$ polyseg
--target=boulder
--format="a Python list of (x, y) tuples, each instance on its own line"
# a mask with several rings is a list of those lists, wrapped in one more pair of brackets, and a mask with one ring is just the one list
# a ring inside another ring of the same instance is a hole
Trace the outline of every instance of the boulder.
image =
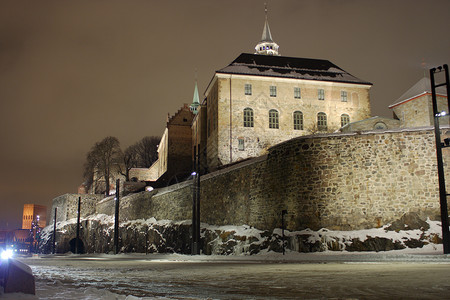
[(386, 229), (390, 231), (410, 230), (414, 230), (418, 229), (424, 231), (428, 230), (430, 228), (428, 223), (421, 219), (417, 213), (410, 212), (403, 215), (400, 219), (395, 221), (388, 227)]

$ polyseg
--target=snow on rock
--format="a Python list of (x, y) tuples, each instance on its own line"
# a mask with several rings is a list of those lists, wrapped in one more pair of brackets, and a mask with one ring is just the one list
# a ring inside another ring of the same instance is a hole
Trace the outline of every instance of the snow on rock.
[[(442, 243), (440, 222), (427, 219), (419, 229), (408, 230), (411, 226), (399, 226), (405, 230), (391, 230), (391, 224), (378, 228), (350, 231), (335, 231), (324, 228), (317, 231), (307, 229), (299, 231), (292, 231), (284, 230), (284, 237), (281, 229), (276, 229), (272, 232), (261, 230), (247, 225), (235, 226), (216, 226), (201, 223), (201, 250), (203, 254), (227, 255), (236, 254), (251, 255), (266, 252), (278, 252), (289, 251), (305, 253), (331, 251), (383, 251), (420, 248), (430, 244), (434, 245)], [(189, 254), (191, 250), (191, 221), (174, 222), (169, 220), (158, 220), (154, 218), (133, 220), (120, 223), (120, 245), (121, 252), (128, 253), (134, 252), (143, 253), (174, 253)], [(81, 220), (81, 238), (87, 253), (108, 253), (113, 251), (114, 217), (101, 214), (90, 216)], [(62, 253), (70, 251), (69, 241), (75, 237), (76, 219), (57, 223), (57, 252)], [(48, 225), (42, 232), (43, 243), (41, 243), (41, 250), (46, 253), (50, 252), (53, 227)]]

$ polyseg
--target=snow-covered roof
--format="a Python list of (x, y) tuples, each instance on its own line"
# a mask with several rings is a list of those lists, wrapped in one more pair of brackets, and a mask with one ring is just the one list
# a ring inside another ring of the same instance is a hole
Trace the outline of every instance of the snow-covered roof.
[[(423, 95), (430, 94), (431, 94), (431, 86), (430, 79), (426, 77), (424, 77), (420, 80), (395, 101), (393, 104), (389, 105), (389, 108), (392, 108), (398, 105), (418, 97)], [(446, 90), (444, 86), (443, 86), (436, 88), (436, 92), (438, 95), (445, 96), (447, 95)]]
[(234, 74), (261, 76), (266, 76), (314, 80), (350, 83), (354, 83), (368, 85), (372, 85), (372, 83), (365, 81), (354, 76), (345, 71), (334, 64), (327, 60), (276, 56), (263, 55), (243, 53), (228, 66), (217, 71), (217, 73)]

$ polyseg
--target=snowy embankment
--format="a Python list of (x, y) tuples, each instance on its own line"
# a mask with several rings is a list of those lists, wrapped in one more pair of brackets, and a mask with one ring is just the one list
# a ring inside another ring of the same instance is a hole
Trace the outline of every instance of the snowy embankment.
[[(284, 230), (284, 237), (281, 229), (276, 229), (271, 232), (257, 229), (246, 225), (238, 226), (214, 226), (202, 223), (201, 232), (202, 253), (209, 255), (252, 255), (260, 253), (283, 252), (283, 244), (285, 251), (305, 253), (313, 252), (336, 251), (354, 252), (381, 251), (422, 248), (431, 249), (441, 242), (441, 229), (440, 222), (431, 220), (423, 221), (412, 213), (393, 223), (379, 228), (350, 231), (336, 231), (323, 228), (317, 231), (307, 229), (300, 231), (292, 231)], [(173, 253), (190, 254), (190, 221), (174, 222), (167, 220), (157, 220), (153, 218), (128, 221), (120, 223), (120, 233), (121, 253)], [(114, 231), (114, 217), (98, 214), (82, 219), (81, 237), (85, 246), (85, 253), (108, 253), (112, 251)], [(68, 245), (68, 239), (73, 239), (76, 226), (76, 218), (63, 222), (57, 223), (57, 240), (59, 244), (57, 248), (59, 253), (69, 252), (68, 248), (64, 247), (64, 243)], [(43, 229), (41, 249), (48, 253), (51, 245), (53, 226)]]

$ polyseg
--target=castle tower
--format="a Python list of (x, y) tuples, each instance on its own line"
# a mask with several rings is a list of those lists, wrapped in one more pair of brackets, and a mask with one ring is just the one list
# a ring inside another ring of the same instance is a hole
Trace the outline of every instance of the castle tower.
[(262, 35), (261, 41), (256, 45), (255, 50), (256, 50), (255, 54), (270, 55), (279, 55), (278, 50), (279, 46), (273, 41), (270, 30), (268, 22), (267, 13), (267, 6), (265, 9), (265, 22)]
[(195, 115), (198, 113), (199, 106), (200, 106), (198, 90), (197, 83), (196, 81), (195, 86), (193, 98), (193, 101), (190, 107), (191, 112)]

